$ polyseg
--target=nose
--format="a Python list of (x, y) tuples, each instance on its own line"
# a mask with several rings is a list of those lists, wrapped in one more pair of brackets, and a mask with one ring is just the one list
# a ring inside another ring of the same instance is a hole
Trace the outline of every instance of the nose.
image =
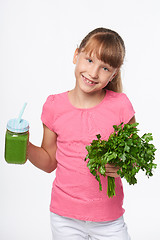
[(92, 69), (91, 67), (89, 71), (89, 76), (93, 79), (97, 79), (98, 77), (99, 68), (94, 65), (93, 67), (92, 65)]

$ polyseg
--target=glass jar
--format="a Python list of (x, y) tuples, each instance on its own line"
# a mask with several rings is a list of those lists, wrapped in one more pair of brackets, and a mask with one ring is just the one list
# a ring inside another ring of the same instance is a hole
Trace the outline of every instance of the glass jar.
[(27, 121), (22, 119), (21, 120), (18, 124), (18, 119), (12, 119), (8, 121), (7, 126), (6, 134), (5, 139), (5, 159), (7, 163), (18, 164), (23, 164), (25, 163), (27, 159), (26, 157), (27, 147), (29, 132), (29, 125)]

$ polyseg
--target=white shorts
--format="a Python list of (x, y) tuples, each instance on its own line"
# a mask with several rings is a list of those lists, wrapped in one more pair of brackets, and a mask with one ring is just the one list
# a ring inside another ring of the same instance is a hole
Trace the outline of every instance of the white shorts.
[(60, 216), (51, 212), (51, 228), (52, 232), (53, 240), (102, 240), (130, 240), (130, 238), (127, 231), (127, 227), (124, 221), (123, 216), (114, 221), (98, 222), (84, 221), (66, 217)]

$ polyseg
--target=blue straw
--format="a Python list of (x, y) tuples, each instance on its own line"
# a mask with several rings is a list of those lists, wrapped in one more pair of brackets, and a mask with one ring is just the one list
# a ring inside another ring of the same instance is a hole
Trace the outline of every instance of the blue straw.
[(23, 107), (20, 112), (19, 116), (17, 120), (17, 124), (19, 124), (21, 120), (23, 113), (26, 107), (27, 103), (24, 103)]

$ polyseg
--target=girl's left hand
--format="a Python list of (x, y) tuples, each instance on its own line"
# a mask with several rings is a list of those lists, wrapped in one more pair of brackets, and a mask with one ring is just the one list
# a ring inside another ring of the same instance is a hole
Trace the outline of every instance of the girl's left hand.
[[(112, 164), (107, 164), (105, 165), (106, 171), (106, 175), (112, 177), (117, 178), (115, 177), (120, 177), (117, 173), (117, 171), (121, 168), (117, 167), (116, 167)], [(136, 122), (135, 117), (134, 115), (129, 122), (128, 123), (128, 124), (132, 124)]]
[(120, 176), (118, 175), (117, 172), (119, 169), (119, 167), (116, 167), (112, 164), (107, 164), (105, 165), (106, 171), (106, 175), (112, 177), (116, 178)]

